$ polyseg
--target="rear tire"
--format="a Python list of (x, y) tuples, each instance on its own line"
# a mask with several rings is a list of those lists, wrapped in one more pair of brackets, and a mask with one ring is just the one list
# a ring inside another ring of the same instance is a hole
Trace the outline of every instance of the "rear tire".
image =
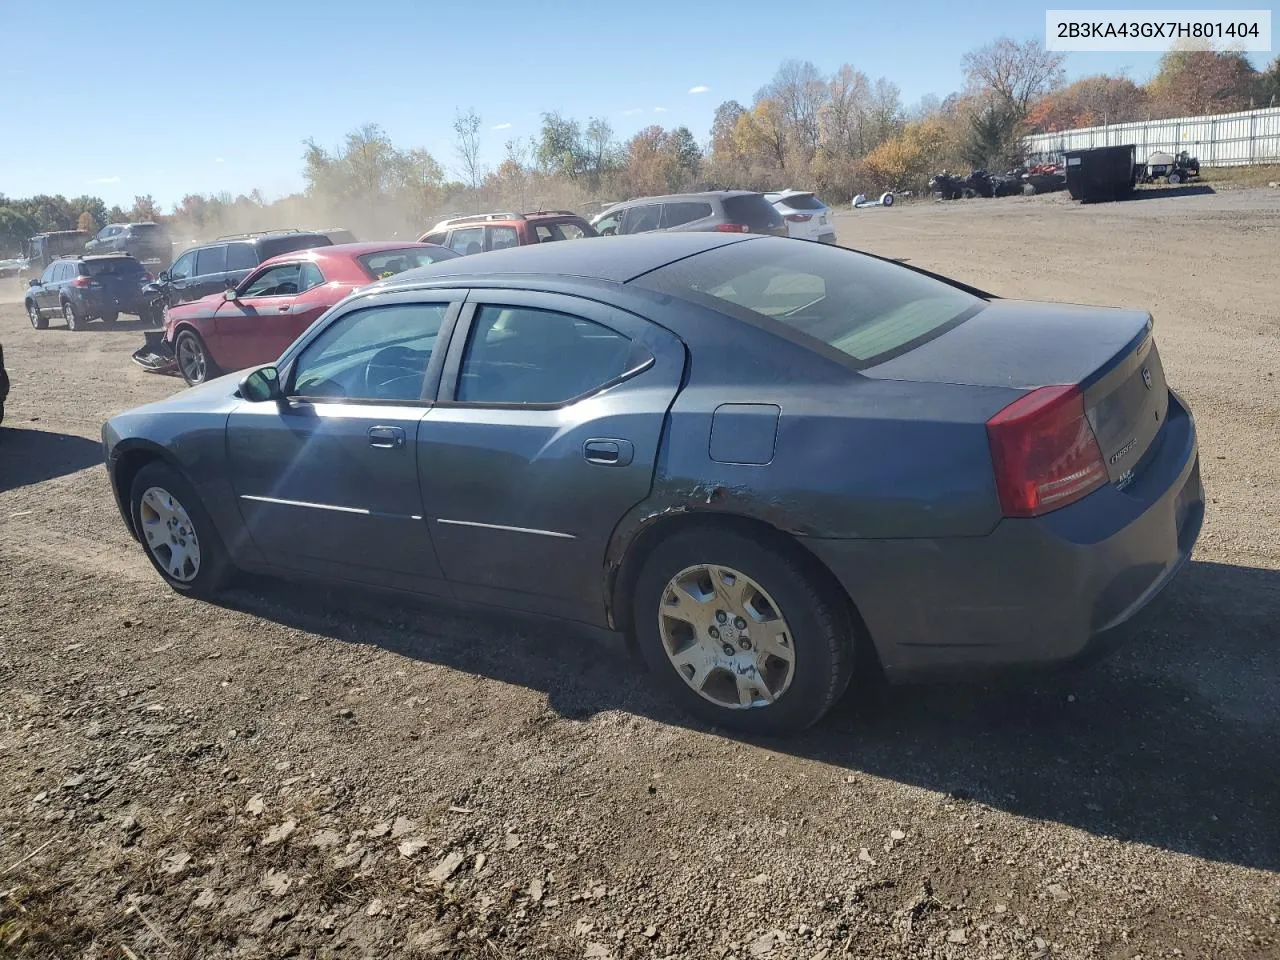
[(101, 318), (106, 325), (114, 324), (119, 318), (119, 311), (111, 311), (103, 314)]
[(1179, 185), (1182, 181), (1182, 175), (1178, 172), (1175, 171), (1170, 173), (1167, 178), (1167, 182), (1171, 185)]
[(191, 329), (183, 329), (175, 339), (174, 350), (180, 372), (187, 384), (193, 386), (203, 383), (219, 375), (221, 371), (213, 361), (200, 335)]
[(175, 592), (197, 597), (210, 597), (229, 582), (234, 570), (222, 541), (195, 491), (179, 471), (165, 462), (153, 461), (142, 468), (134, 478), (130, 492), (130, 508), (134, 528), (152, 565)]
[(74, 307), (69, 300), (62, 300), (62, 313), (68, 330), (73, 332), (82, 330), (84, 321), (78, 315)]
[(34, 301), (28, 301), (26, 305), (29, 318), (34, 329), (39, 330), (44, 330), (48, 328), (49, 321), (43, 315), (41, 310), (35, 305)]
[(632, 604), (634, 632), (638, 646), (659, 688), (682, 709), (711, 725), (751, 735), (772, 735), (798, 732), (817, 722), (845, 692), (853, 675), (855, 630), (842, 598), (801, 555), (798, 549), (731, 530), (707, 526), (685, 530), (660, 543), (648, 557), (636, 580)]

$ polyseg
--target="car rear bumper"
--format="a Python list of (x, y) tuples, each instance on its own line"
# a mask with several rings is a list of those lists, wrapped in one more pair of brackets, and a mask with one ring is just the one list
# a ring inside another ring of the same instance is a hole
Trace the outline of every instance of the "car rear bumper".
[(1012, 668), (1049, 666), (1094, 658), (1133, 633), (1142, 614), (1189, 559), (1203, 522), (1204, 503), (1194, 422), (1187, 409), (1171, 391), (1168, 416), (1157, 449), (1141, 476), (1123, 491), (1109, 485), (1074, 504), (1035, 519), (1005, 519), (986, 537), (894, 540), (853, 540), (805, 539), (804, 544), (830, 568), (854, 600), (890, 680), (948, 677)]

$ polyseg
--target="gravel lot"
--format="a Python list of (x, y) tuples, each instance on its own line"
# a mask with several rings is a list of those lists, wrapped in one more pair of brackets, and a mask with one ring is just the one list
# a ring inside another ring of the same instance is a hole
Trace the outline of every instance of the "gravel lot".
[(693, 726), (654, 697), (618, 638), (544, 622), (257, 581), (238, 587), (216, 606), (181, 599), (162, 586), (117, 516), (100, 461), (99, 424), (112, 412), (175, 392), (181, 381), (146, 374), (130, 362), (136, 331), (33, 332), (18, 305), (0, 305), (0, 335), (13, 381), (0, 458), (0, 956), (129, 958), (262, 957), (797, 957), (1112, 958), (1280, 956), (1280, 291), (1280, 190), (1174, 195), (1153, 189), (1145, 199), (1083, 208), (1058, 197), (902, 205), (839, 215), (841, 242), (951, 273), (999, 294), (1151, 308), (1166, 370), (1197, 415), (1209, 509), (1198, 552), (1143, 635), (1101, 665), (1069, 676), (995, 687), (856, 689), (828, 720), (800, 739), (750, 744)]

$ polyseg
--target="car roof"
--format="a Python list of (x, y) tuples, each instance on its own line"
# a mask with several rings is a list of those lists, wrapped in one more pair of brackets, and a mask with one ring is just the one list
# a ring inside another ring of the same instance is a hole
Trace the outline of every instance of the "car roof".
[(199, 242), (190, 249), (223, 243), (238, 242), (259, 243), (264, 241), (281, 237), (328, 237), (322, 231), (302, 230), (277, 230), (227, 235)]
[(411, 285), (457, 277), (472, 281), (501, 276), (566, 276), (624, 283), (667, 264), (712, 249), (759, 238), (740, 235), (693, 232), (662, 233), (656, 232), (613, 237), (591, 238), (527, 245), (454, 258), (404, 272), (379, 284), (380, 288)]
[(614, 207), (625, 206), (640, 203), (673, 202), (689, 200), (724, 199), (742, 196), (759, 195), (761, 191), (745, 190), (728, 190), (719, 190), (703, 191), (662, 195), (638, 197), (616, 203)]

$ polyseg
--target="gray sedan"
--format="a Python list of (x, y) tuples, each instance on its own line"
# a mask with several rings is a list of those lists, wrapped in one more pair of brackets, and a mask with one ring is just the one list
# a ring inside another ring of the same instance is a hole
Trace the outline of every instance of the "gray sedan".
[(713, 724), (757, 734), (798, 730), (821, 718), (865, 664), (896, 680), (1078, 660), (1122, 636), (1192, 553), (1205, 505), (1192, 415), (1166, 385), (1147, 312), (1010, 301), (907, 266), (838, 247), (778, 238), (689, 233), (646, 235), (505, 250), (433, 264), (360, 290), (323, 315), (271, 366), (217, 380), (111, 418), (102, 428), (108, 468), (122, 517), (162, 577), (177, 591), (207, 597), (239, 569), (401, 591), (550, 614), (624, 631), (640, 648), (657, 683), (688, 711)]

